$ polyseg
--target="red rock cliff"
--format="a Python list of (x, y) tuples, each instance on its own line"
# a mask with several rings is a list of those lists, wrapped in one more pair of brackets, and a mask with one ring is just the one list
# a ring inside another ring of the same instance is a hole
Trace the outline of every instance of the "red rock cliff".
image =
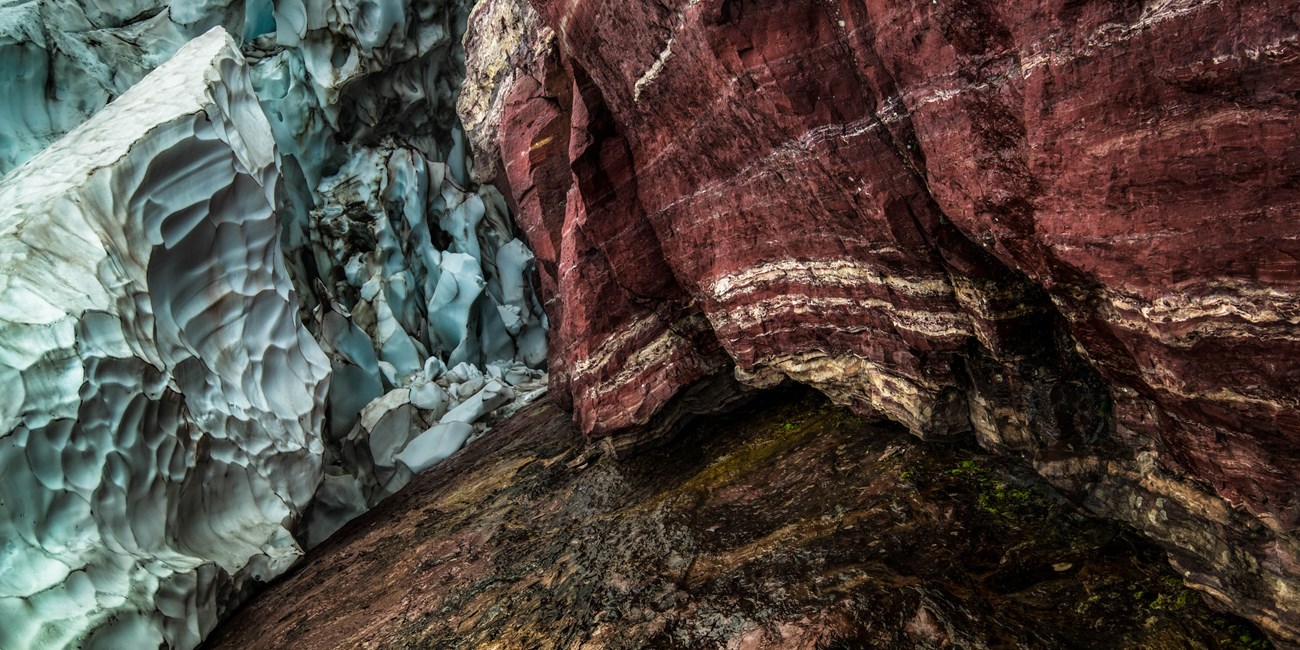
[(1065, 492), (1100, 514), (1130, 523), (1161, 543), (1189, 583), (1255, 620), (1280, 640), (1300, 638), (1300, 409), (1300, 14), (1292, 0), (528, 0), (482, 0), (467, 35), (470, 75), (460, 108), (475, 145), (478, 176), (508, 188), (538, 260), (551, 323), (552, 387), (589, 437), (617, 435), (731, 395), (721, 376), (760, 386), (785, 378), (815, 386), (840, 403), (901, 422), (923, 439), (972, 433), (989, 449), (1022, 456)]

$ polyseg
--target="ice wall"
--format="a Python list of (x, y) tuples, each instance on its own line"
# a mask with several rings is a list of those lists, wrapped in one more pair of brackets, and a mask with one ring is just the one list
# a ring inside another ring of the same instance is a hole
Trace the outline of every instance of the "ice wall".
[(244, 3), (177, 0), (169, 3), (156, 0), (0, 0), (0, 71), (0, 125), (0, 175), (11, 170), (78, 125), (172, 56), (182, 45), (216, 25), (223, 25), (238, 35), (243, 21)]
[[(0, 184), (4, 189), (0, 334), (0, 566), (0, 647), (191, 647), (252, 583), (283, 572), (303, 547), (319, 541), (545, 389), (546, 322), (531, 285), (533, 261), (496, 189), (475, 185), (454, 106), (463, 76), (462, 36), (470, 3), (457, 0), (319, 1), (0, 0)], [(240, 43), (205, 31), (223, 25)]]
[(0, 445), (0, 648), (71, 647), (115, 649), (195, 646), (247, 583), (281, 573), (301, 553), (290, 530), (321, 479), (321, 430), (329, 362), (297, 318), (297, 296), (283, 264), (274, 209), (279, 178), (272, 134), (257, 104), (237, 44), (219, 28), (187, 44), (174, 57), (90, 120), (0, 180)]
[(431, 161), (417, 150), (397, 145), (389, 138), (376, 147), (353, 147), (345, 165), (318, 186), (306, 229), (320, 304), (312, 315), (323, 346), (333, 362), (334, 378), (329, 401), (327, 486), (309, 520), (308, 544), (314, 544), (354, 516), (406, 484), (415, 473), (444, 458), (488, 426), (498, 407), (532, 399), (545, 388), (546, 322), (528, 281), (534, 257), (513, 232), (503, 200), (491, 187), (470, 191), (454, 182), (447, 163)]
[(503, 198), (494, 188), (475, 185), (455, 107), (464, 72), (461, 42), (470, 3), (442, 2), (290, 0), (275, 5), (275, 31), (245, 46), (255, 63), (252, 76), (283, 156), (286, 180), (285, 204), (281, 212), (292, 270), (314, 309), (308, 319), (333, 363), (334, 381), (329, 400), (326, 482), (307, 522), (307, 543), (317, 542), (348, 519), (404, 485), (414, 473), (449, 455), (513, 405), (536, 395), (544, 385), (546, 321), (532, 289), (533, 256), (518, 236)]

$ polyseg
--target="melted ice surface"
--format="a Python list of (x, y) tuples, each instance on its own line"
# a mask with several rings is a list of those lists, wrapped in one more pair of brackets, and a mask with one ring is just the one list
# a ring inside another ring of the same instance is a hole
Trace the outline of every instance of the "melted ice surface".
[(280, 252), (274, 209), (278, 177), (273, 137), (254, 97), (238, 47), (223, 29), (214, 29), (193, 41), (107, 108), (0, 181), (0, 379), (6, 388), (0, 415), (0, 648), (76, 646), (98, 648), (193, 647), (215, 623), (223, 605), (248, 582), (282, 572), (301, 553), (288, 528), (310, 500), (321, 478), (321, 429), (329, 362), (297, 318), (298, 303)]
[[(544, 391), (547, 324), (530, 282), (534, 261), (495, 188), (476, 186), (455, 105), (464, 69), (460, 42), (471, 3), (464, 0), (0, 0), (0, 174), (0, 252), (0, 648), (192, 648), (256, 581), (273, 578), (310, 547)], [(243, 38), (237, 44), (213, 25)]]
[(0, 0), (0, 71), (0, 125), (0, 173), (5, 173), (34, 155), (135, 84), (151, 70), (169, 59), (184, 44), (218, 24), (236, 31), (244, 16), (243, 3), (145, 0)]
[[(464, 70), (460, 41), (470, 3), (448, 0), (415, 3), (404, 0), (289, 0), (275, 4), (276, 35), (253, 42), (253, 80), (282, 154), (288, 200), (281, 210), (292, 272), (313, 306), (310, 321), (334, 368), (326, 432), (326, 480), (305, 524), (307, 544), (315, 543), (481, 433), (497, 418), (538, 395), (545, 384), (547, 322), (531, 285), (534, 257), (518, 237), (502, 196), (493, 187), (473, 184), (465, 139), (454, 108)], [(443, 421), (453, 411), (461, 415), (454, 425)]]

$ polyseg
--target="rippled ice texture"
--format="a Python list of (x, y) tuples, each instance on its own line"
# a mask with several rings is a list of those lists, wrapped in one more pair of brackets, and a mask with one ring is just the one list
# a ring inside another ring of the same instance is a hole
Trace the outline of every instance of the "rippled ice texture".
[(320, 438), (329, 361), (298, 319), (298, 301), (279, 248), (274, 206), (279, 179), (271, 131), (259, 108), (235, 42), (219, 27), (188, 44), (175, 57), (90, 120), (0, 181), (0, 484), (0, 648), (79, 646), (89, 648), (193, 647), (215, 623), (222, 607), (250, 581), (280, 573), (301, 553), (288, 528), (308, 504), (322, 476)]
[[(496, 189), (476, 185), (455, 106), (464, 72), (460, 42), (470, 3), (454, 0), (172, 0), (0, 0), (0, 186), (4, 187), (0, 239), (0, 460), (0, 647), (192, 647), (256, 580), (278, 576), (306, 546), (313, 545), (545, 389), (546, 323), (531, 284), (534, 263)], [(215, 25), (234, 33), (236, 43), (207, 31)]]

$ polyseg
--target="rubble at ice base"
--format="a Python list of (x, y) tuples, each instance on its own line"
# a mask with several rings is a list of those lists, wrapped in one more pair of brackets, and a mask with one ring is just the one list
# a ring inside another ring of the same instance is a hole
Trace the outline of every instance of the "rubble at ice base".
[(519, 239), (499, 192), (475, 185), (454, 106), (463, 71), (460, 41), (470, 2), (373, 2), (302, 0), (219, 2), (0, 1), (0, 67), (15, 73), (0, 80), (0, 363), (0, 648), (192, 648), (254, 585), (284, 572), (302, 552), (544, 390), (546, 323), (531, 286), (533, 255)]

